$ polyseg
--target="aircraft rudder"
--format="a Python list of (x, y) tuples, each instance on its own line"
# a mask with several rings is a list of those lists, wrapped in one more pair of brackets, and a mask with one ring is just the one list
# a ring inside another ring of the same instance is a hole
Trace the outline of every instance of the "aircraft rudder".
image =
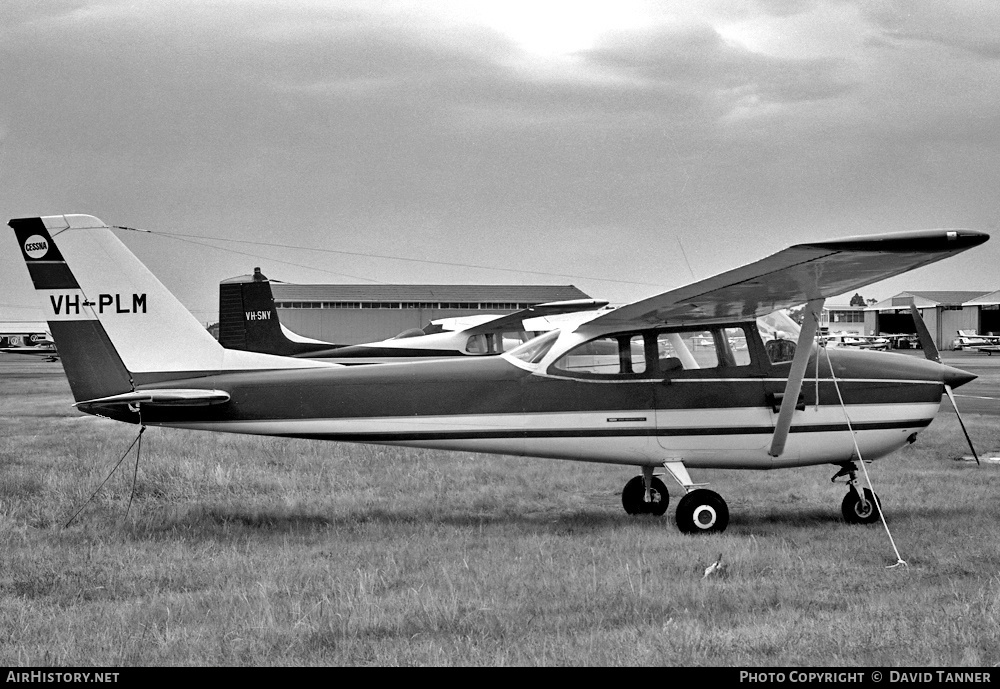
[[(93, 375), (89, 388), (98, 387), (103, 370), (114, 362), (120, 367), (108, 379), (117, 383), (127, 379), (140, 386), (144, 381), (196, 377), (234, 370), (296, 368), (331, 365), (257, 353), (226, 350), (104, 223), (91, 216), (66, 215), (16, 219), (9, 222), (18, 237), (21, 250), (67, 370), (78, 365)], [(64, 348), (74, 336), (94, 346), (71, 348), (70, 361), (65, 356)], [(109, 390), (97, 397), (128, 392), (128, 388)], [(57, 323), (78, 325), (52, 327)], [(72, 357), (85, 357), (82, 363)]]
[(133, 372), (195, 371), (219, 370), (224, 350), (176, 298), (114, 234), (108, 226), (93, 216), (68, 215), (14, 219), (9, 223), (15, 231), (27, 267), (50, 323), (61, 322), (97, 321), (127, 370)]
[(282, 325), (279, 318), (270, 281), (256, 268), (251, 280), (246, 277), (234, 278), (220, 283), (220, 318), (219, 343), (226, 349), (286, 357), (305, 357), (315, 352), (336, 349), (342, 345), (302, 337), (290, 331)]
[(220, 333), (219, 342), (224, 348), (287, 356), (295, 354), (298, 350), (282, 331), (274, 301), (270, 281), (256, 268), (252, 279), (241, 278), (220, 283)]

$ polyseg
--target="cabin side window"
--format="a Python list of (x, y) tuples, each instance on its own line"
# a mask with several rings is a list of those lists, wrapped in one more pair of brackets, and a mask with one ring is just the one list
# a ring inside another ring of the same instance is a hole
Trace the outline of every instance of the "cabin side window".
[(485, 334), (478, 334), (469, 337), (466, 346), (465, 351), (470, 354), (477, 355), (482, 355), (490, 353), (490, 343)]
[(655, 352), (657, 360), (657, 367), (662, 376), (669, 376), (675, 372), (727, 368), (749, 368), (752, 364), (751, 348), (748, 343), (747, 330), (742, 326), (731, 326), (694, 331), (660, 332), (656, 334)]
[(719, 363), (718, 353), (712, 331), (669, 332), (657, 334), (657, 348), (658, 366), (661, 373), (667, 375), (679, 370), (689, 370), (711, 368), (717, 367)]
[(498, 353), (511, 350), (523, 344), (536, 337), (538, 333), (530, 331), (507, 331), (502, 332), (471, 335), (467, 341), (465, 351), (470, 354), (478, 355)]
[(594, 339), (577, 346), (554, 362), (550, 368), (551, 374), (591, 378), (595, 377), (646, 378), (668, 377), (688, 371), (751, 366), (751, 355), (745, 328), (735, 326), (703, 330), (614, 334)]
[(631, 362), (621, 356), (621, 347), (618, 337), (602, 337), (587, 342), (576, 347), (560, 358), (552, 366), (553, 372), (574, 375), (588, 376), (597, 375), (620, 375), (629, 367)]
[(751, 362), (751, 358), (746, 331), (741, 327), (731, 327), (722, 329), (722, 334), (727, 352), (727, 356), (732, 366), (749, 366)]

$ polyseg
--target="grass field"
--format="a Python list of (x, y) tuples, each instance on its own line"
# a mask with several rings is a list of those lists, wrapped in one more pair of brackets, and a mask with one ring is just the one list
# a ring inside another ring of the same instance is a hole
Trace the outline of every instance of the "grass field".
[[(11, 359), (0, 367), (0, 665), (507, 665), (988, 666), (1000, 663), (1000, 465), (952, 461), (966, 450), (954, 414), (943, 413), (915, 444), (868, 467), (907, 568), (886, 569), (897, 560), (882, 526), (847, 526), (838, 515), (844, 487), (831, 485), (832, 466), (770, 472), (692, 472), (729, 500), (732, 521), (724, 535), (683, 537), (672, 522), (679, 489), (671, 485), (672, 505), (665, 518), (629, 518), (620, 506), (620, 489), (637, 471), (605, 465), (150, 429), (144, 436), (134, 499), (127, 515), (134, 465), (133, 453), (69, 527), (63, 525), (85, 503), (134, 438), (137, 428), (77, 414), (60, 366)], [(996, 417), (970, 415), (966, 420), (981, 450), (1000, 447)], [(702, 571), (722, 553), (724, 574), (703, 580)]]

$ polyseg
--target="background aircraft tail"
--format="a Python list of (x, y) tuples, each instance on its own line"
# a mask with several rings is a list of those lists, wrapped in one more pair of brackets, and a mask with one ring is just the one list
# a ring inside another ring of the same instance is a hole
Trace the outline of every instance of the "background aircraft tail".
[(16, 219), (10, 221), (60, 355), (74, 396), (78, 402), (130, 392), (143, 383), (208, 375), (222, 371), (270, 368), (298, 368), (325, 364), (225, 350), (212, 336), (99, 219), (85, 215), (61, 215)]
[(224, 348), (286, 356), (299, 356), (319, 351), (327, 351), (343, 346), (298, 336), (282, 326), (278, 317), (269, 280), (260, 272), (260, 268), (255, 268), (253, 277), (236, 278), (220, 283), (219, 302), (220, 325), (219, 330), (219, 342)]

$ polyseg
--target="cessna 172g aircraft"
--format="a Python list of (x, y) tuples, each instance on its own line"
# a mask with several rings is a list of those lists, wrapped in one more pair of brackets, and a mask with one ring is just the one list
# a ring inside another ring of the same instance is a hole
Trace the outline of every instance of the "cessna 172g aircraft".
[(500, 315), (483, 314), (433, 320), (426, 328), (405, 332), (387, 340), (351, 345), (335, 344), (303, 337), (289, 330), (280, 323), (269, 280), (256, 268), (252, 278), (233, 279), (220, 284), (220, 344), (229, 349), (316, 359), (349, 365), (423, 360), (448, 357), (494, 355), (517, 346), (538, 335), (561, 326), (567, 319), (559, 317), (569, 313), (578, 321), (591, 316), (588, 312), (607, 306), (608, 302), (588, 299), (569, 300), (536, 305), (510, 314)]
[[(817, 348), (814, 339), (823, 300), (982, 245), (989, 235), (967, 230), (934, 230), (823, 241), (793, 246), (749, 265), (606, 312), (573, 327), (551, 331), (499, 355), (347, 367), (325, 362), (224, 349), (99, 219), (84, 214), (11, 219), (29, 273), (42, 299), (79, 410), (136, 424), (215, 431), (462, 450), (632, 465), (642, 470), (622, 491), (627, 513), (664, 514), (669, 495), (654, 470), (662, 468), (685, 490), (676, 508), (676, 523), (684, 533), (722, 532), (729, 520), (728, 508), (721, 495), (692, 483), (688, 468), (770, 469), (831, 463), (850, 479), (842, 510), (849, 522), (871, 522), (879, 518), (877, 497), (857, 487), (856, 461), (881, 458), (909, 442), (932, 421), (944, 393), (976, 377), (941, 363), (894, 354)], [(771, 363), (754, 319), (803, 303), (809, 306), (791, 361)]]

